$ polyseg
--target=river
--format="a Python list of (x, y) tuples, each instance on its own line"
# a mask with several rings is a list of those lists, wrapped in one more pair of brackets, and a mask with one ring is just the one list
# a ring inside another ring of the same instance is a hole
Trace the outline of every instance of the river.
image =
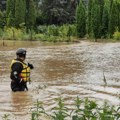
[[(30, 120), (30, 110), (33, 105), (37, 100), (42, 101), (45, 105), (45, 109), (48, 111), (56, 105), (54, 99), (60, 96), (65, 99), (66, 104), (70, 109), (73, 105), (73, 101), (78, 95), (81, 99), (86, 98), (97, 100), (100, 105), (103, 101), (108, 101), (108, 103), (115, 105), (120, 105), (120, 43), (97, 43), (82, 41), (80, 43), (68, 44), (46, 44), (38, 42), (32, 41), (28, 41), (24, 42), (20, 41), (4, 41), (5, 46), (2, 46), (2, 40), (0, 43), (0, 81), (1, 85), (0, 90), (0, 120), (4, 114), (10, 114), (10, 117), (12, 117), (12, 120), (16, 119), (17, 120)], [(29, 91), (25, 92), (18, 92), (12, 93), (10, 87), (10, 64), (11, 60), (15, 58), (15, 54), (16, 50), (21, 47), (26, 48), (27, 52), (27, 56), (26, 61), (30, 62), (30, 63), (34, 64), (34, 70), (31, 71), (31, 82), (32, 83), (28, 84)]]

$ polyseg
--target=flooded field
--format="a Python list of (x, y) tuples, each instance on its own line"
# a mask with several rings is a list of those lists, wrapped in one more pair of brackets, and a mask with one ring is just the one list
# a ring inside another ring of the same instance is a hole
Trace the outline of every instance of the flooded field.
[[(44, 102), (46, 110), (50, 111), (49, 110), (56, 105), (54, 99), (62, 96), (66, 100), (65, 102), (70, 109), (72, 106), (72, 102), (78, 95), (81, 99), (84, 98), (96, 99), (99, 103), (107, 101), (111, 104), (116, 105), (120, 105), (120, 43), (96, 43), (82, 42), (75, 44), (68, 44), (61, 45), (57, 44), (51, 45), (47, 44), (43, 44), (39, 42), (27, 42), (29, 41), (24, 42), (4, 41), (5, 46), (2, 46), (2, 41), (0, 44), (0, 81), (1, 85), (0, 90), (0, 119), (5, 114), (10, 114), (11, 117), (12, 115), (12, 119), (21, 120), (29, 120), (30, 116), (29, 115), (30, 109), (37, 100), (37, 99)], [(10, 87), (10, 64), (11, 60), (15, 58), (15, 53), (17, 48), (22, 47), (27, 49), (27, 57), (26, 61), (28, 61), (34, 65), (35, 69), (31, 71), (31, 82), (28, 86), (29, 90), (28, 92), (20, 92), (12, 93)]]

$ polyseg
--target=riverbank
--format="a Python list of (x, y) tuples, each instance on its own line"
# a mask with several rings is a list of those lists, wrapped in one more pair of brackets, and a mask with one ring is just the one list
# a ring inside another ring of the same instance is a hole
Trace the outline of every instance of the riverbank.
[(76, 39), (78, 38), (74, 39), (73, 40), (68, 42), (67, 41), (59, 42), (61, 41), (53, 42), (46, 41), (32, 40), (23, 40), (25, 41), (21, 40), (0, 40), (0, 46), (14, 46), (12, 47), (16, 46), (14, 45), (21, 46), (24, 44), (26, 47), (32, 44), (34, 46), (38, 44), (41, 45), (56, 45), (71, 44), (84, 42), (88, 42), (99, 43), (117, 43), (118, 42), (119, 44), (119, 41), (112, 39), (97, 39), (97, 42), (94, 41), (96, 40), (92, 39)]

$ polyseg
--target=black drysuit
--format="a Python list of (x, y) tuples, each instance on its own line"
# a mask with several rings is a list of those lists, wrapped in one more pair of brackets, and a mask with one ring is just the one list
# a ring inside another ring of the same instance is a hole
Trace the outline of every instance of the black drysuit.
[[(18, 62), (12, 64), (11, 68), (11, 72), (10, 76), (11, 80), (11, 87), (12, 91), (16, 92), (17, 91), (25, 91), (25, 89), (28, 90), (27, 85), (27, 83), (25, 81), (21, 80), (20, 76), (19, 76), (21, 73), (23, 69), (23, 65), (19, 62), (23, 62), (21, 60), (17, 59), (16, 59)], [(28, 63), (28, 67), (30, 67), (30, 69), (33, 69), (33, 65)]]

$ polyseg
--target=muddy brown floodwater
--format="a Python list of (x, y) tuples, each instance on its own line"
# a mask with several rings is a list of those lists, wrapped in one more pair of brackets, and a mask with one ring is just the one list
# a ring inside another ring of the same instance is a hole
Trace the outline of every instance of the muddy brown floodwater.
[[(52, 108), (56, 105), (54, 99), (60, 96), (66, 100), (65, 102), (68, 107), (71, 108), (73, 104), (73, 100), (78, 96), (82, 99), (83, 98), (88, 98), (97, 100), (99, 103), (107, 101), (111, 104), (116, 105), (120, 105), (120, 43), (100, 43), (82, 42), (75, 44), (66, 44), (62, 45), (58, 44), (45, 44), (38, 42), (33, 42), (35, 41), (30, 42), (28, 41), (24, 42), (20, 41), (14, 42), (16, 41), (4, 41), (6, 46), (2, 46), (2, 41), (0, 44), (0, 87), (0, 120), (4, 114), (10, 114), (12, 119), (20, 120), (24, 119), (25, 120), (30, 120), (30, 109), (33, 105), (33, 104), (37, 99), (41, 101), (45, 104), (45, 109), (49, 111)], [(32, 80), (31, 84), (28, 84), (29, 92), (20, 92), (12, 93), (10, 87), (10, 80), (9, 76), (10, 70), (10, 63), (13, 58), (15, 58), (15, 52), (18, 47), (23, 47), (27, 49), (27, 59), (30, 63), (34, 64), (35, 69), (31, 71), (31, 80)], [(106, 82), (104, 79), (105, 76)]]

